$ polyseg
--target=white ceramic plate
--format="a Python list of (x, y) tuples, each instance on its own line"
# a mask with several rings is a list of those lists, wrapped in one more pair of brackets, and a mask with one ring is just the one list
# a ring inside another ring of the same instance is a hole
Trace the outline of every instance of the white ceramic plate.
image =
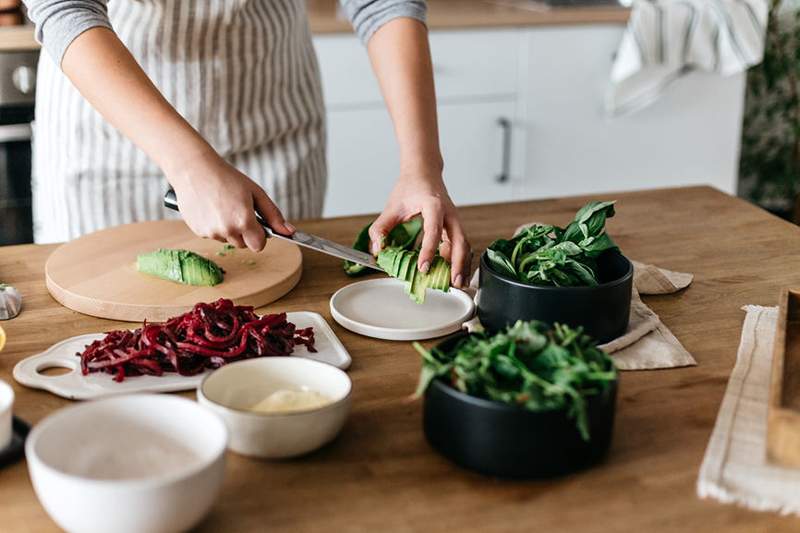
[(337, 291), (330, 300), (330, 308), (334, 320), (344, 327), (356, 333), (375, 338), (390, 340), (424, 340), (449, 334), (461, 329), (463, 323), (471, 318), (474, 312), (474, 304), (471, 297), (461, 290), (452, 289), (447, 293), (436, 290), (427, 290), (424, 304), (415, 304), (405, 292), (405, 282), (390, 278), (381, 278), (353, 283)]
[[(173, 373), (166, 373), (161, 376), (142, 376), (130, 377), (117, 384), (110, 373), (94, 373), (84, 376), (80, 370), (80, 359), (75, 354), (82, 351), (86, 345), (97, 339), (103, 338), (105, 334), (87, 334), (66, 339), (52, 346), (43, 352), (20, 361), (13, 369), (14, 379), (22, 385), (45, 390), (62, 397), (78, 400), (92, 399), (117, 394), (143, 392), (173, 392), (195, 389), (208, 372), (193, 376), (183, 376)], [(312, 312), (289, 312), (286, 317), (299, 328), (314, 327), (316, 353), (309, 352), (304, 345), (295, 348), (294, 355), (330, 364), (341, 369), (347, 369), (351, 362), (350, 355), (322, 316)], [(40, 372), (49, 368), (62, 368), (70, 370), (60, 375), (48, 375)]]

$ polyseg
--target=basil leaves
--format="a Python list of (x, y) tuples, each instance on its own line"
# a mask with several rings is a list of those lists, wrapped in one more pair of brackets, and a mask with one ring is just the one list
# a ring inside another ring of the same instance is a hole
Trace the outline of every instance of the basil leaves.
[(535, 411), (564, 409), (569, 417), (575, 420), (576, 427), (583, 439), (588, 441), (590, 437), (587, 401), (587, 397), (608, 394), (612, 383), (617, 380), (617, 372), (613, 362), (582, 329), (556, 324), (551, 328), (538, 321), (519, 322), (492, 336), (472, 334), (460, 340), (451, 350), (444, 352), (436, 348), (427, 350), (417, 343), (413, 345), (422, 357), (422, 368), (416, 395), (420, 397), (433, 379), (441, 379), (454, 388), (466, 394)]
[(605, 231), (605, 221), (615, 214), (614, 207), (615, 201), (592, 201), (583, 206), (576, 214), (573, 221), (565, 228), (549, 225), (535, 225), (525, 229), (511, 239), (498, 239), (487, 248), (487, 258), (492, 268), (499, 273), (532, 285), (577, 286), (593, 286), (598, 284), (596, 258), (606, 251), (618, 248)]

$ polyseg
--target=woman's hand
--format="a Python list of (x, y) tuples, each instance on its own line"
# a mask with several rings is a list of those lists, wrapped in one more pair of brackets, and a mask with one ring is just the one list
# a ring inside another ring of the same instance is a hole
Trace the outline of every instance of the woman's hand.
[(211, 152), (196, 158), (177, 172), (167, 174), (168, 180), (174, 187), (183, 219), (194, 233), (201, 237), (210, 238), (241, 248), (246, 247), (255, 252), (261, 251), (266, 243), (266, 233), (256, 219), (255, 210), (259, 212), (273, 230), (281, 234), (290, 235), (296, 230), (284, 218), (281, 212), (261, 187), (236, 169), (215, 153)]
[(428, 272), (438, 246), (441, 255), (451, 263), (451, 284), (456, 287), (463, 287), (469, 272), (471, 258), (470, 247), (463, 230), (455, 207), (449, 196), (441, 178), (428, 178), (413, 174), (400, 178), (394, 188), (382, 213), (370, 227), (371, 250), (374, 254), (378, 253), (387, 234), (397, 225), (421, 214), (423, 221), (423, 239), (418, 262), (419, 271)]

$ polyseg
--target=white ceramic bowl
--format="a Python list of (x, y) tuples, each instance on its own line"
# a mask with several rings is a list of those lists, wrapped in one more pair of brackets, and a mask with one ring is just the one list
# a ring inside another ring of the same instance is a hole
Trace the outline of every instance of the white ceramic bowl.
[(193, 401), (170, 395), (141, 394), (119, 396), (80, 404), (59, 410), (36, 425), (26, 441), (26, 457), (34, 489), (45, 510), (60, 527), (71, 532), (155, 533), (184, 531), (194, 526), (207, 514), (216, 498), (223, 478), (227, 431), (221, 420)]
[[(198, 388), (198, 401), (222, 418), (227, 425), (230, 435), (229, 448), (238, 453), (249, 456), (275, 459), (292, 457), (311, 452), (329, 442), (339, 433), (349, 413), (350, 403), (351, 381), (345, 372), (331, 365), (297, 357), (263, 357), (236, 362), (222, 367), (207, 376)], [(331, 398), (332, 403), (310, 410), (282, 413), (254, 413), (248, 409), (275, 391), (283, 389), (299, 390), (308, 388)]]

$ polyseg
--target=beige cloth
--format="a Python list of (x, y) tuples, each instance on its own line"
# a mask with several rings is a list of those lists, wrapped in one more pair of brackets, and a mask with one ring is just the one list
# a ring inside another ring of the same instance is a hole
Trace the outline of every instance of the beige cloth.
[(634, 288), (632, 296), (630, 320), (626, 334), (601, 346), (607, 353), (612, 354), (617, 367), (622, 370), (634, 370), (672, 368), (696, 365), (696, 361), (664, 324), (655, 312), (642, 302), (640, 295), (670, 294), (686, 288), (693, 279), (692, 274), (676, 272), (633, 261), (634, 269)]
[[(692, 274), (676, 272), (633, 261), (634, 269), (634, 285), (628, 330), (624, 335), (599, 347), (613, 356), (617, 368), (621, 370), (638, 370), (672, 368), (696, 365), (696, 361), (653, 311), (641, 301), (640, 295), (670, 294), (686, 288), (694, 278)], [(470, 287), (477, 305), (479, 297), (479, 272), (476, 270), (471, 280)], [(466, 330), (473, 331), (481, 327), (477, 316), (463, 325)], [(516, 229), (518, 232), (529, 224)]]
[(784, 514), (800, 514), (800, 470), (769, 464), (766, 459), (766, 436), (769, 392), (774, 338), (778, 314), (777, 308), (750, 305), (743, 308), (746, 312), (736, 363), (732, 372), (700, 470), (697, 482), (697, 492), (700, 497), (710, 497), (728, 503), (735, 503), (756, 510), (778, 511)]

